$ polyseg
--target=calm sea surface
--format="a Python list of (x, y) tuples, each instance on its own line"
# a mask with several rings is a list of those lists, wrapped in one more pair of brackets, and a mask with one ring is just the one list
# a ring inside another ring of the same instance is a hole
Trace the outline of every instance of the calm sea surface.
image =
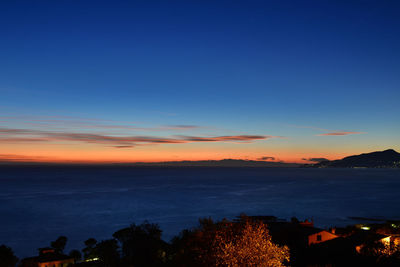
[(293, 215), (300, 219), (313, 218), (317, 226), (325, 227), (355, 223), (349, 216), (400, 219), (400, 170), (368, 169), (310, 169), (250, 168), (139, 168), (117, 167), (4, 167), (0, 168), (0, 244), (10, 245), (19, 257), (35, 255), (38, 247), (48, 246), (50, 242), (62, 234), (68, 237), (67, 253), (72, 248), (81, 248), (84, 240), (94, 236), (97, 240), (110, 238), (113, 232), (132, 223), (140, 223), (146, 220), (159, 223), (163, 231), (163, 238), (167, 241), (184, 228), (196, 226), (199, 217), (233, 218), (241, 213), (252, 215), (274, 215), (281, 218), (290, 219)]

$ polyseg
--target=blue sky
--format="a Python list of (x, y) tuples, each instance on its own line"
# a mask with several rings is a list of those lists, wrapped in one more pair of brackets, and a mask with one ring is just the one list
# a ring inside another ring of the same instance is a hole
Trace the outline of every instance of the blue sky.
[[(197, 137), (251, 135), (276, 136), (280, 137), (236, 145), (227, 143), (197, 144), (169, 145), (178, 153), (190, 148), (194, 153), (206, 148), (214, 151), (210, 158), (238, 157), (252, 158), (271, 153), (280, 158), (295, 160), (306, 155), (332, 157), (389, 148), (400, 149), (399, 101), (400, 97), (400, 2), (394, 1), (1, 1), (0, 6), (0, 114), (4, 117), (0, 122), (1, 127), (9, 129), (37, 129), (54, 132), (67, 116), (84, 120), (103, 120), (112, 125), (134, 125), (141, 128), (185, 125), (200, 126), (189, 130), (191, 135)], [(9, 143), (10, 132), (0, 142), (4, 154), (22, 155), (27, 141)], [(120, 129), (106, 132), (102, 130), (101, 135), (136, 136), (140, 133)], [(187, 129), (167, 130), (157, 130), (157, 136), (168, 137), (187, 133)], [(90, 129), (76, 125), (62, 131), (99, 133), (98, 128)], [(52, 149), (35, 152), (35, 144), (28, 144), (32, 146), (29, 156), (51, 154)], [(141, 129), (140, 135), (155, 136), (154, 131)], [(135, 160), (140, 160), (140, 153), (131, 148), (131, 154)], [(351, 134), (323, 136), (317, 134), (342, 132)], [(47, 125), (31, 123), (47, 117)], [(160, 160), (169, 160), (173, 156), (166, 152)], [(49, 122), (48, 116), (57, 116), (57, 121)], [(86, 144), (82, 144), (81, 151), (90, 149)], [(167, 149), (159, 145), (154, 151)], [(64, 148), (58, 148), (59, 155)]]

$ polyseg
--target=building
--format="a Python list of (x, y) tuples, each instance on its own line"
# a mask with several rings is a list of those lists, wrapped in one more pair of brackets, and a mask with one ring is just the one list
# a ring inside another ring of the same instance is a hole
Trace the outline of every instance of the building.
[(75, 266), (75, 262), (74, 258), (71, 257), (55, 251), (54, 249), (50, 248), (42, 248), (44, 249), (40, 249), (39, 256), (27, 258), (23, 259), (20, 266), (23, 267), (70, 267)]
[[(338, 236), (332, 233), (322, 229), (314, 228), (312, 228), (307, 231), (308, 245), (316, 244), (324, 242), (337, 238)], [(304, 228), (303, 231), (305, 230)]]

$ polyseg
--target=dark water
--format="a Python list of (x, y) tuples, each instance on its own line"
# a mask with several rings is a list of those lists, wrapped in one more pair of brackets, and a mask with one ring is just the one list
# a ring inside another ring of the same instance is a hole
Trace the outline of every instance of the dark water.
[(348, 216), (400, 219), (400, 170), (368, 169), (289, 169), (267, 168), (162, 168), (88, 167), (0, 167), (0, 242), (12, 247), (19, 257), (35, 255), (37, 248), (46, 246), (60, 235), (66, 235), (69, 239), (67, 249), (81, 248), (84, 240), (92, 236), (99, 240), (110, 238), (113, 232), (134, 222), (139, 224), (144, 220), (159, 223), (164, 232), (162, 237), (167, 240), (184, 228), (195, 226), (199, 217), (232, 218), (242, 213), (250, 215), (272, 215), (288, 219), (295, 215), (298, 219), (313, 218), (316, 224), (321, 227), (354, 223)]

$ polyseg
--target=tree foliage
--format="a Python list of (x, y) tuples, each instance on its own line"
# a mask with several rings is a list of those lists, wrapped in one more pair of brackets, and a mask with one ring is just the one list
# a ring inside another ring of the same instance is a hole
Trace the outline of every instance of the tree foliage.
[(0, 267), (14, 267), (18, 261), (18, 259), (14, 254), (13, 250), (9, 247), (4, 245), (0, 245)]
[(59, 236), (55, 241), (51, 242), (51, 247), (55, 249), (57, 252), (62, 253), (66, 245), (67, 241), (67, 237), (63, 236)]
[(280, 247), (272, 242), (267, 229), (267, 226), (261, 222), (239, 221), (241, 222), (231, 222), (225, 219), (219, 222), (214, 223), (211, 219), (202, 219), (198, 228), (191, 231), (183, 231), (180, 236), (174, 239), (172, 243), (176, 252), (174, 260), (175, 266), (238, 266), (283, 266), (284, 262), (289, 262), (289, 249), (286, 247)]
[(97, 257), (95, 249), (96, 243), (97, 245), (97, 240), (93, 238), (89, 238), (84, 242), (85, 246), (86, 247), (82, 249), (82, 251), (84, 255), (84, 259), (86, 260), (91, 259)]
[(114, 239), (110, 239), (108, 240), (104, 240), (98, 243), (97, 244), (95, 248), (96, 253), (101, 262), (101, 266), (108, 267), (114, 267), (119, 266), (120, 256), (118, 250), (118, 245), (116, 240)]
[(256, 266), (260, 267), (275, 266), (284, 266), (283, 262), (289, 262), (289, 249), (286, 247), (281, 247), (273, 243), (267, 229), (266, 225), (261, 222), (251, 222), (247, 221), (240, 229), (234, 229), (234, 227), (227, 228), (225, 231), (217, 231), (213, 244), (213, 248), (217, 266), (227, 266), (231, 267), (240, 266)]
[(378, 241), (371, 243), (367, 244), (361, 248), (360, 253), (363, 256), (369, 259), (370, 262), (374, 262), (375, 266), (400, 266), (400, 245), (386, 245)]
[(129, 227), (120, 230), (114, 233), (113, 237), (120, 242), (122, 249), (122, 254), (123, 264), (130, 266), (161, 266), (166, 260), (166, 248), (167, 244), (161, 239), (161, 234), (162, 232), (157, 224), (153, 224), (146, 221), (139, 225), (133, 224)]
[(77, 262), (78, 261), (82, 259), (82, 255), (80, 251), (76, 249), (72, 250), (71, 250), (69, 254), (69, 256), (74, 258)]

